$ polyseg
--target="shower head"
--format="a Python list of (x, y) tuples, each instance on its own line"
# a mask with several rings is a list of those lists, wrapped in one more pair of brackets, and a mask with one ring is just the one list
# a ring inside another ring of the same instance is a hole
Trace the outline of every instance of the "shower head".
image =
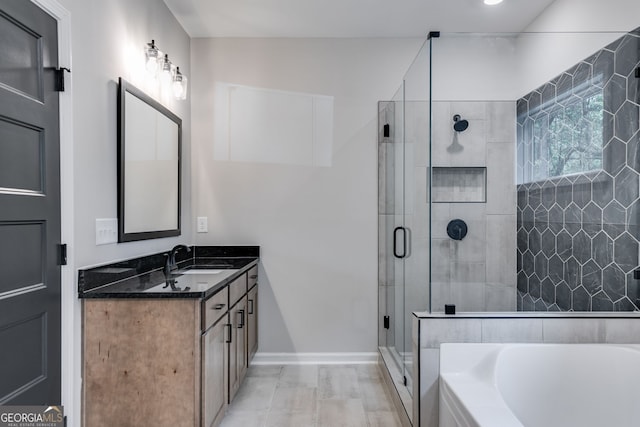
[(461, 119), (460, 115), (457, 114), (453, 116), (453, 119), (454, 123), (453, 127), (456, 132), (462, 132), (466, 130), (468, 128), (469, 124), (467, 120)]

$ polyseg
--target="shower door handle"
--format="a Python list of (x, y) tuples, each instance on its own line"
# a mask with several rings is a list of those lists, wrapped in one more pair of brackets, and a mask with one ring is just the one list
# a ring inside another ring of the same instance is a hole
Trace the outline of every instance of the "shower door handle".
[[(405, 227), (398, 226), (394, 229), (393, 234), (393, 252), (395, 257), (401, 259), (406, 257), (407, 253), (407, 231)], [(402, 231), (402, 243), (403, 251), (401, 255), (397, 251), (397, 239), (398, 231)]]

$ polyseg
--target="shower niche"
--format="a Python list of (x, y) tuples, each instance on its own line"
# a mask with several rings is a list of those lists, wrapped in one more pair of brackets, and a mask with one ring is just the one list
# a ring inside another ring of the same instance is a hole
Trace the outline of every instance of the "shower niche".
[(487, 172), (486, 167), (433, 167), (432, 172), (432, 203), (486, 203), (487, 187)]

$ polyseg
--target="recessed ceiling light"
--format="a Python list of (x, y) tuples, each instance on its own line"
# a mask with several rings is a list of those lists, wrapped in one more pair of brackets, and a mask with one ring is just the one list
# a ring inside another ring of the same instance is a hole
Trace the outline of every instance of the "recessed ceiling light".
[(484, 0), (484, 3), (487, 5), (496, 5), (502, 2), (504, 0)]

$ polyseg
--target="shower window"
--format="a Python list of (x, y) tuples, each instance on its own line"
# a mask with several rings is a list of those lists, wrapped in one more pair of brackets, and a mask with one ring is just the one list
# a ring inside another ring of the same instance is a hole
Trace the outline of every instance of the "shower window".
[[(599, 75), (582, 81), (568, 73), (562, 75), (519, 101), (519, 111), (524, 111), (518, 119), (523, 125), (523, 131), (520, 135), (525, 158), (524, 182), (530, 182), (601, 169), (603, 158), (604, 112), (603, 76)], [(573, 71), (577, 74), (581, 67)]]

